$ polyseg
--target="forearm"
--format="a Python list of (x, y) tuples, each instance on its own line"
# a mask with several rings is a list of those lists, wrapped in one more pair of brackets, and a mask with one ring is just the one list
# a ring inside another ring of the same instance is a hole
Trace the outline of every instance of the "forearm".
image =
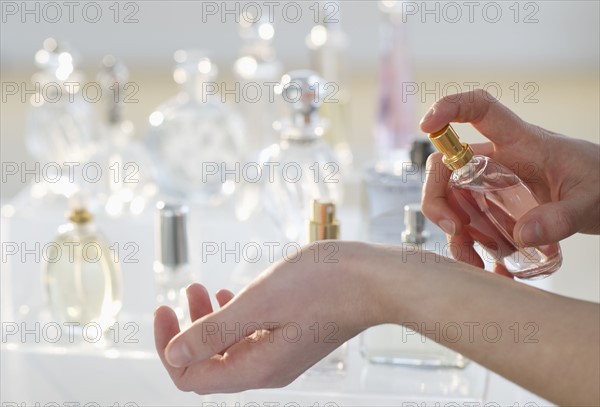
[(403, 254), (400, 249), (382, 246), (370, 246), (362, 260), (355, 259), (353, 267), (364, 280), (374, 299), (373, 306), (375, 323), (391, 322), (404, 324), (485, 366), (512, 381), (560, 405), (600, 405), (598, 383), (600, 379), (600, 307), (596, 304), (567, 298), (549, 293), (476, 268), (431, 254)]

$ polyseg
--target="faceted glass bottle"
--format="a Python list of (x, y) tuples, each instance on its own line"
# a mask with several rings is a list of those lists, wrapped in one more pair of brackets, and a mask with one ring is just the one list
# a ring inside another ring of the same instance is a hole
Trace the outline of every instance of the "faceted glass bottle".
[(49, 249), (43, 273), (43, 280), (48, 296), (49, 308), (58, 322), (74, 322), (84, 325), (91, 322), (96, 323), (105, 331), (115, 322), (122, 305), (122, 277), (116, 254), (110, 247), (108, 243), (92, 222), (92, 215), (83, 208), (72, 212), (69, 217), (70, 222), (58, 228), (59, 234)]
[(513, 237), (515, 225), (519, 218), (537, 206), (539, 202), (533, 193), (516, 174), (491, 158), (474, 154), (468, 144), (462, 144), (453, 128), (449, 125), (439, 131), (428, 136), (437, 149), (444, 154), (443, 163), (453, 171), (450, 181), (448, 196), (448, 202), (465, 226), (465, 229), (496, 263), (504, 267), (514, 276), (523, 279), (537, 279), (546, 277), (559, 269), (562, 262), (560, 247), (558, 243), (534, 247), (523, 247), (518, 245)]
[(290, 110), (291, 114), (289, 118), (278, 123), (281, 131), (280, 143), (269, 147), (262, 152), (260, 160), (263, 166), (262, 177), (266, 194), (264, 201), (266, 210), (280, 228), (286, 238), (301, 242), (307, 241), (306, 225), (309, 220), (312, 200), (329, 200), (339, 204), (342, 198), (343, 190), (341, 170), (339, 163), (332, 149), (322, 137), (326, 129), (326, 124), (318, 115), (318, 108), (325, 96), (324, 80), (311, 71), (293, 71), (283, 76), (281, 89), (282, 95)]
[[(371, 328), (360, 335), (360, 347), (362, 355), (371, 363), (382, 364), (437, 367), (465, 367), (468, 362), (463, 356), (445, 347), (407, 327), (393, 324), (385, 324)], [(420, 208), (420, 204), (404, 205), (404, 217), (405, 229), (402, 233), (402, 246), (407, 250), (413, 251), (423, 249), (429, 235), (425, 230), (425, 219)]]

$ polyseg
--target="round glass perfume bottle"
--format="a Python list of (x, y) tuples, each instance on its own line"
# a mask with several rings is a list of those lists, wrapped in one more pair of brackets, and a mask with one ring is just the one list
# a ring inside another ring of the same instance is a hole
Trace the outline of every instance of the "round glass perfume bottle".
[(86, 209), (72, 210), (69, 216), (70, 222), (59, 227), (58, 235), (49, 247), (43, 271), (43, 282), (46, 289), (50, 311), (59, 322), (75, 322), (83, 326), (88, 323), (97, 323), (103, 330), (107, 330), (115, 321), (122, 305), (121, 293), (122, 279), (116, 252), (112, 251), (106, 239), (96, 228), (92, 221), (93, 217)]
[(322, 137), (326, 130), (326, 124), (319, 116), (318, 109), (325, 95), (324, 80), (311, 71), (294, 71), (284, 75), (279, 89), (290, 111), (290, 117), (276, 123), (280, 130), (280, 142), (265, 149), (261, 155), (262, 170), (266, 195), (264, 201), (265, 208), (274, 219), (288, 239), (303, 242), (307, 242), (306, 227), (310, 213), (312, 200), (326, 200), (341, 203), (343, 191), (341, 167), (331, 147)]
[(147, 137), (147, 145), (157, 167), (157, 176), (162, 192), (175, 198), (207, 204), (218, 205), (234, 193), (236, 186), (235, 177), (227, 176), (227, 171), (234, 171), (239, 164), (244, 142), (244, 125), (242, 119), (213, 92), (219, 86), (214, 82), (218, 69), (202, 51), (187, 51), (179, 50), (174, 54), (177, 65), (174, 71), (174, 80), (181, 85), (180, 93), (157, 108), (149, 117), (150, 127)]
[(537, 279), (546, 277), (559, 269), (562, 263), (562, 257), (559, 244), (555, 243), (536, 247), (524, 247), (517, 244), (513, 237), (515, 224), (522, 216), (540, 204), (537, 198), (522, 180), (510, 170), (489, 157), (474, 154), (468, 144), (461, 142), (452, 127), (448, 125), (438, 132), (429, 135), (431, 142), (444, 155), (443, 163), (452, 170), (448, 195), (448, 202), (463, 223), (465, 229), (492, 259), (516, 277), (523, 279)]

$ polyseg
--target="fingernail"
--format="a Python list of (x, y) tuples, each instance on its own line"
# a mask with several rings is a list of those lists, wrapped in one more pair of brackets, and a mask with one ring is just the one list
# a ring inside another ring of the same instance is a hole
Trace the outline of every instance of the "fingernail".
[(430, 118), (434, 113), (434, 108), (430, 109), (420, 121), (420, 124), (422, 124)]
[(522, 226), (519, 232), (519, 240), (521, 244), (527, 247), (533, 245), (542, 239), (542, 229), (540, 223), (537, 221), (531, 221)]
[(439, 222), (439, 227), (447, 234), (452, 236), (455, 234), (455, 230), (456, 230), (455, 224), (452, 220), (444, 219)]
[(166, 356), (167, 360), (172, 366), (177, 367), (181, 367), (186, 365), (192, 360), (192, 356), (190, 350), (185, 342), (179, 342), (174, 344), (170, 347)]

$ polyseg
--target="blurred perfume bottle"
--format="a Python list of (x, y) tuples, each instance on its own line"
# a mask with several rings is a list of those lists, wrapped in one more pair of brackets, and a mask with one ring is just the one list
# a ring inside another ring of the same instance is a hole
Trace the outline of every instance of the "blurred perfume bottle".
[(174, 71), (174, 80), (182, 86), (179, 94), (158, 107), (149, 117), (150, 127), (147, 137), (147, 145), (157, 167), (157, 176), (162, 193), (171, 197), (204, 204), (218, 205), (234, 193), (236, 186), (236, 177), (227, 175), (229, 170), (235, 172), (243, 151), (244, 125), (242, 119), (228, 106), (216, 92), (220, 85), (215, 82), (217, 68), (209, 58), (202, 51), (187, 51), (179, 50), (174, 54), (177, 65)]
[(262, 175), (261, 179), (265, 189), (264, 204), (267, 212), (279, 226), (287, 239), (302, 242), (306, 241), (306, 226), (310, 213), (310, 203), (315, 199), (330, 200), (339, 204), (342, 198), (343, 189), (340, 164), (330, 146), (322, 137), (326, 132), (326, 123), (319, 117), (318, 108), (326, 95), (324, 87), (324, 80), (312, 71), (293, 71), (284, 75), (278, 89), (289, 108), (290, 116), (274, 125), (280, 130), (280, 142), (267, 148), (261, 153)]
[[(414, 140), (409, 154), (402, 160), (395, 161), (393, 167), (386, 167), (390, 162), (378, 162), (367, 170), (364, 176), (364, 184), (366, 196), (366, 206), (369, 240), (380, 243), (394, 243), (400, 241), (402, 228), (404, 220), (404, 206), (409, 203), (421, 201), (422, 189), (425, 176), (425, 167), (428, 156), (434, 151), (427, 140)], [(428, 229), (435, 234), (437, 242), (437, 226), (428, 224)]]
[[(461, 355), (406, 327), (392, 324), (385, 324), (368, 329), (360, 335), (360, 347), (362, 355), (370, 362), (381, 364), (406, 365), (438, 367), (464, 367), (468, 361)], [(422, 213), (419, 204), (411, 204), (404, 206), (405, 229), (402, 233), (402, 245), (404, 250), (413, 253), (424, 248), (428, 238), (428, 234), (425, 230), (425, 218)]]
[[(336, 217), (336, 204), (330, 201), (314, 200), (311, 203), (311, 212), (310, 219), (308, 223), (308, 243), (312, 244), (318, 241), (329, 240), (340, 240), (340, 225)], [(307, 373), (339, 373), (344, 371), (346, 366), (347, 349), (348, 347), (347, 343), (343, 343), (337, 348), (311, 368)], [(334, 327), (323, 326), (318, 329), (332, 333)], [(336, 338), (330, 338), (330, 340), (336, 340)], [(317, 260), (322, 261), (322, 259)]]
[(514, 227), (520, 217), (539, 205), (537, 198), (521, 179), (509, 169), (489, 157), (474, 154), (469, 145), (461, 142), (451, 126), (449, 124), (438, 132), (430, 134), (429, 138), (438, 151), (444, 155), (443, 162), (452, 172), (447, 201), (464, 224), (464, 229), (498, 265), (502, 266), (515, 277), (526, 279), (537, 279), (546, 277), (559, 269), (562, 262), (561, 250), (558, 243), (534, 247), (523, 247), (514, 241)]
[[(404, 87), (410, 84), (413, 79), (408, 57), (408, 45), (405, 35), (405, 25), (402, 21), (402, 1), (380, 1), (379, 6), (383, 19), (381, 30), (381, 60), (379, 84), (379, 96), (377, 112), (377, 123), (375, 131), (375, 137), (376, 153), (379, 160), (393, 167), (396, 161), (403, 161), (406, 157), (406, 152), (410, 147), (419, 131), (416, 116), (415, 98), (406, 97)], [(387, 170), (393, 172), (393, 168)]]
[[(274, 27), (267, 16), (260, 17), (253, 14), (250, 8), (243, 12), (240, 18), (239, 34), (243, 42), (239, 58), (235, 62), (233, 68), (236, 82), (235, 86), (239, 89), (238, 107), (244, 118), (246, 124), (247, 136), (246, 148), (242, 157), (244, 164), (250, 163), (254, 165), (257, 161), (261, 150), (266, 146), (275, 143), (278, 138), (273, 126), (281, 104), (279, 100), (273, 93), (273, 87), (278, 84), (282, 74), (282, 64), (278, 59), (274, 48), (272, 44), (275, 33)], [(242, 221), (246, 221), (261, 209), (261, 187), (256, 183), (242, 179), (236, 192), (235, 209), (237, 218)]]
[(317, 14), (316, 19), (317, 23), (313, 26), (305, 41), (310, 53), (311, 68), (327, 80), (326, 89), (330, 93), (320, 108), (323, 117), (331, 123), (331, 128), (324, 137), (331, 145), (345, 171), (349, 171), (353, 160), (353, 155), (348, 142), (350, 130), (348, 112), (350, 99), (348, 77), (346, 70), (347, 64), (346, 58), (348, 42), (346, 35), (342, 28), (341, 17), (341, 1), (319, 1), (312, 6)]
[(188, 247), (187, 224), (188, 208), (183, 205), (171, 205), (164, 202), (159, 202), (156, 207), (155, 230), (155, 250), (156, 256), (154, 267), (157, 295), (157, 301), (159, 305), (167, 305), (174, 310), (181, 324), (189, 322), (186, 289), (194, 280), (194, 274), (188, 261)]
[(255, 159), (262, 148), (277, 141), (277, 137), (272, 125), (276, 118), (277, 111), (275, 105), (276, 101), (273, 94), (269, 92), (280, 80), (282, 73), (282, 65), (278, 58), (272, 44), (275, 33), (274, 27), (267, 16), (257, 17), (247, 10), (240, 18), (239, 34), (243, 42), (239, 58), (235, 61), (233, 69), (235, 77), (242, 89), (239, 106), (244, 116), (247, 129), (248, 139), (246, 146), (251, 158)]
[(43, 48), (35, 53), (35, 63), (41, 70), (32, 76), (32, 82), (35, 92), (30, 98), (25, 127), (25, 140), (27, 149), (39, 164), (52, 173), (33, 186), (31, 191), (34, 198), (47, 199), (58, 196), (72, 197), (78, 191), (78, 182), (70, 178), (66, 163), (83, 164), (95, 150), (99, 141), (96, 118), (91, 105), (98, 97), (91, 91), (85, 93), (81, 92), (85, 85), (82, 74), (76, 70), (76, 56), (65, 43), (59, 43), (53, 38), (47, 38), (43, 43)]
[(92, 196), (99, 200), (108, 215), (114, 217), (125, 215), (138, 215), (142, 213), (157, 192), (152, 169), (152, 163), (144, 145), (135, 139), (133, 123), (123, 118), (123, 108), (132, 93), (136, 88), (136, 84), (128, 82), (129, 78), (128, 70), (122, 62), (111, 55), (103, 57), (102, 68), (98, 76), (98, 81), (101, 87), (106, 109), (105, 121), (102, 127), (103, 143), (97, 152), (92, 155), (89, 162), (100, 167), (103, 174), (99, 182), (86, 183), (83, 188), (89, 190)]
[(116, 251), (112, 250), (107, 240), (92, 222), (93, 216), (84, 208), (73, 210), (69, 216), (70, 222), (58, 228), (59, 233), (52, 244), (50, 244), (43, 271), (43, 282), (46, 289), (50, 310), (58, 322), (77, 322), (82, 326), (91, 322), (96, 323), (105, 331), (115, 322), (122, 305), (121, 291), (122, 277)]

